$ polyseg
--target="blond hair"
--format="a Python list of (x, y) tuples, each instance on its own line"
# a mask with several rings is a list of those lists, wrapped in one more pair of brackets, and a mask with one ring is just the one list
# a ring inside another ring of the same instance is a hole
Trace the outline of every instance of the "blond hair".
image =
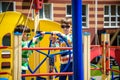
[(61, 24), (72, 25), (72, 23), (70, 19), (64, 18), (65, 19), (61, 19)]

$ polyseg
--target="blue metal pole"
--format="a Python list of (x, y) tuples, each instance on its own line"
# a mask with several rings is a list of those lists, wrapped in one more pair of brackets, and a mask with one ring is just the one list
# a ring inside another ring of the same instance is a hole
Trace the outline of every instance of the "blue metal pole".
[(83, 63), (83, 59), (82, 44), (82, 0), (72, 0), (72, 28), (73, 32), (72, 30), (73, 34), (73, 48), (74, 62), (73, 61), (74, 71), (73, 70), (74, 73), (74, 80), (84, 80), (84, 72)]

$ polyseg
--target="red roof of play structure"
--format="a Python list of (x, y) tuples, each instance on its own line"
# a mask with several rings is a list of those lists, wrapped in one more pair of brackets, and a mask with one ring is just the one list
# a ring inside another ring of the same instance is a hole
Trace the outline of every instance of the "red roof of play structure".
[[(110, 57), (114, 58), (118, 63), (120, 66), (120, 49), (112, 48), (110, 48)], [(91, 50), (91, 61), (96, 57), (101, 55), (102, 53), (102, 47), (97, 47), (99, 46), (95, 47), (92, 47)]]

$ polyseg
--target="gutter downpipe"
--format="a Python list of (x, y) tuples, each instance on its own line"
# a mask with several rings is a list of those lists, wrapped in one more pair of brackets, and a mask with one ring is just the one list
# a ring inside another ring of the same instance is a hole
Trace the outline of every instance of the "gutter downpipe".
[(97, 28), (98, 24), (97, 26), (98, 21), (97, 23), (98, 20), (97, 13), (98, 2), (99, 1), (95, 0), (95, 45), (99, 44), (98, 43), (98, 37), (97, 30), (98, 30)]

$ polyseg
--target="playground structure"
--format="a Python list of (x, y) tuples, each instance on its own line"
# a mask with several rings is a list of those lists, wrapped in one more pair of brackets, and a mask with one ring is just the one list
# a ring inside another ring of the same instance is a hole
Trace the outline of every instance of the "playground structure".
[[(15, 45), (14, 41), (16, 41), (14, 33), (14, 30), (17, 25), (21, 24), (25, 25), (25, 24), (27, 17), (21, 14), (22, 13), (14, 12), (8, 12), (0, 14), (0, 22), (1, 20), (0, 28), (1, 32), (0, 30), (1, 37), (0, 35), (0, 44), (1, 46), (0, 53), (1, 51), (0, 56), (1, 54), (0, 59), (1, 59), (0, 62), (1, 65), (0, 70), (1, 73), (0, 77), (4, 77), (10, 79), (8, 80), (13, 80), (13, 69), (14, 69), (16, 65), (13, 65), (15, 52), (14, 49), (16, 48)], [(109, 43), (109, 36), (105, 34), (103, 34), (102, 39), (103, 45), (94, 46), (90, 46), (90, 34), (85, 34), (84, 39), (85, 43), (84, 41), (84, 66), (87, 68), (84, 68), (84, 71), (86, 75), (86, 72), (88, 77), (84, 76), (85, 80), (91, 79), (90, 78), (90, 72), (87, 71), (90, 71), (90, 61), (91, 61), (96, 57), (101, 55), (105, 56), (103, 59), (102, 66), (104, 73), (102, 76), (103, 76), (103, 80), (105, 80), (104, 78), (108, 77), (108, 72), (106, 76), (106, 71), (110, 70), (110, 65), (109, 61), (106, 64), (106, 56), (107, 56), (109, 57), (107, 59), (109, 59), (111, 55), (111, 57), (115, 58), (116, 62), (117, 61), (119, 65), (120, 63), (119, 59), (120, 61), (119, 52), (119, 47), (109, 47), (111, 46), (106, 45), (106, 42)], [(41, 20), (39, 23), (39, 29), (42, 31), (48, 32), (53, 31), (62, 31), (59, 24), (58, 23), (46, 20)], [(30, 65), (33, 69), (38, 65), (39, 61), (40, 61), (46, 56), (35, 54), (37, 55), (33, 54), (33, 56), (30, 56)], [(49, 35), (45, 35), (44, 38), (37, 46), (42, 47), (49, 47), (49, 41), (48, 36), (49, 38)], [(68, 73), (64, 74), (58, 73), (60, 74), (51, 73), (53, 74), (40, 74), (22, 75), (28, 77), (27, 79), (29, 80), (30, 78), (28, 76), (36, 76), (59, 75), (66, 75), (66, 74), (70, 75), (74, 73)], [(41, 69), (39, 69), (37, 73), (45, 73), (49, 71), (47, 67), (48, 63), (48, 59), (41, 67)], [(9, 40), (10, 42), (9, 46), (5, 45), (4, 44), (4, 37), (7, 37), (5, 36), (10, 36)], [(35, 28), (33, 28), (34, 22), (32, 20), (28, 20), (27, 24), (26, 25), (30, 27), (31, 30)], [(59, 58), (57, 58), (56, 66), (57, 64), (59, 68)], [(32, 37), (31, 35), (30, 39), (34, 36), (34, 32), (31, 31)], [(36, 48), (37, 50), (42, 49), (40, 50), (46, 49), (44, 48)], [(47, 49), (50, 49), (55, 50), (55, 48), (46, 48)], [(56, 49), (59, 51), (60, 48)], [(11, 22), (11, 18), (13, 19)], [(91, 49), (90, 51), (90, 47), (92, 47)], [(67, 48), (65, 49), (69, 49), (71, 48)], [(26, 73), (30, 73), (29, 71)], [(110, 76), (109, 76), (108, 80), (109, 80)], [(108, 55), (108, 54), (109, 53), (111, 54)], [(101, 53), (106, 53), (104, 54)], [(106, 51), (107, 49), (107, 53)], [(47, 52), (46, 50), (45, 52)], [(37, 57), (38, 55), (38, 59)], [(119, 72), (118, 70), (117, 72)], [(20, 72), (19, 74), (21, 74)], [(32, 77), (34, 78), (36, 77)], [(47, 40), (48, 38), (48, 41)], [(89, 66), (86, 66), (87, 65)], [(89, 79), (86, 79), (87, 78)]]
[[(13, 75), (13, 73), (12, 72), (14, 67), (13, 66), (13, 57), (14, 53), (13, 55), (14, 50), (13, 52), (14, 48), (14, 30), (17, 25), (21, 24), (25, 25), (25, 24), (27, 17), (26, 17), (20, 13), (16, 12), (8, 12), (0, 14), (0, 20), (1, 22), (0, 27), (1, 25), (0, 29), (1, 27), (0, 31), (1, 29), (0, 35), (1, 33), (0, 40), (1, 38), (0, 45), (3, 46), (8, 46), (3, 44), (4, 43), (3, 40), (4, 42), (3, 38), (6, 36), (10, 36), (9, 41), (9, 47), (5, 48), (4, 47), (1, 51), (1, 53), (0, 56), (1, 54), (0, 60), (1, 58), (0, 62), (1, 66), (0, 72), (7, 72), (11, 74), (9, 75), (8, 74), (8, 78), (11, 80), (12, 80), (12, 79), (11, 75)], [(39, 27), (41, 31), (53, 31), (58, 30), (56, 31), (61, 31), (60, 24), (58, 24), (58, 23), (46, 20), (42, 20), (40, 21), (40, 25)], [(29, 57), (31, 58), (30, 60), (30, 64), (32, 67), (36, 67), (31, 65), (37, 65), (40, 60), (43, 60), (41, 59), (45, 57), (44, 56), (40, 58), (38, 58), (36, 56), (40, 55), (39, 54), (35, 55)], [(37, 45), (40, 45), (40, 47), (45, 46), (43, 47), (48, 47), (49, 43), (49, 39), (48, 39), (49, 35), (45, 35), (43, 41), (42, 41)], [(27, 26), (29, 26), (31, 30), (35, 28), (33, 28), (34, 24), (34, 21), (30, 20), (29, 19), (26, 25)], [(39, 71), (43, 72), (46, 72), (47, 71), (45, 65), (47, 66), (45, 62), (42, 67), (41, 65), (42, 69)], [(31, 31), (31, 35), (32, 34), (30, 38), (30, 39), (33, 38), (34, 33), (34, 32)], [(36, 57), (36, 60), (34, 61), (32, 60), (34, 60), (35, 56)], [(2, 75), (0, 75), (1, 77), (5, 77)], [(46, 43), (43, 42), (46, 41)], [(5, 22), (8, 21), (10, 22)], [(2, 68), (5, 67), (7, 68)], [(48, 40), (46, 40), (47, 38)]]
[[(1, 23), (0, 35), (1, 33), (0, 40), (1, 50), (0, 48), (1, 53), (0, 64), (1, 64), (0, 71), (0, 78), (7, 78), (10, 80), (18, 80), (22, 77), (20, 76), (27, 77), (28, 80), (32, 78), (36, 79), (36, 77), (40, 76), (65, 75), (72, 75), (73, 73), (74, 72), (64, 73), (49, 73), (49, 69), (48, 60), (42, 64), (42, 66), (37, 71), (35, 74), (31, 74), (28, 70), (26, 74), (21, 75), (20, 69), (21, 63), (20, 54), (22, 49), (19, 44), (20, 44), (22, 36), (20, 35), (15, 35), (14, 32), (15, 27), (20, 24), (25, 24), (26, 18), (25, 16), (19, 13), (13, 12), (7, 12), (5, 13), (0, 14), (2, 22)], [(90, 34), (88, 33), (84, 33), (83, 37), (84, 45), (84, 74), (88, 74), (83, 77), (85, 78), (83, 79), (88, 80), (91, 78), (90, 75), (90, 62), (96, 57), (101, 55), (103, 56), (102, 61), (102, 68), (97, 69), (100, 70), (101, 70), (103, 74), (102, 76), (102, 80), (106, 80), (104, 79), (110, 80), (110, 75), (109, 71), (111, 70), (110, 67), (110, 56), (113, 57), (120, 65), (119, 53), (119, 49), (117, 49), (114, 47), (110, 47), (108, 43), (109, 43), (109, 35), (107, 34), (102, 34), (102, 41), (100, 41), (104, 44), (95, 46), (94, 45), (90, 46)], [(40, 24), (39, 27), (41, 31), (49, 32), (52, 31), (56, 30), (61, 31), (60, 24), (51, 21), (43, 20), (39, 22), (41, 23)], [(64, 49), (62, 48), (49, 48), (49, 41), (48, 36), (49, 38), (50, 33), (49, 35), (45, 35), (43, 39), (37, 46), (37, 48), (25, 48), (22, 50), (41, 50), (44, 52), (48, 52), (45, 50), (58, 50), (55, 52), (59, 52), (60, 49)], [(36, 51), (34, 55), (33, 53), (33, 56), (30, 56), (30, 62), (29, 62), (32, 69), (36, 69), (35, 68), (39, 63), (41, 61), (46, 57), (44, 55), (36, 54)], [(11, 36), (10, 37), (10, 42), (9, 46), (2, 44), (4, 43), (3, 40), (5, 36)], [(32, 30), (33, 29), (32, 25), (34, 25), (33, 21), (32, 20), (28, 20), (27, 26), (30, 26), (30, 29)], [(58, 70), (59, 68), (59, 56), (57, 59), (57, 62), (54, 62)], [(14, 16), (16, 16), (12, 22), (6, 22), (6, 20), (8, 20), (12, 18)], [(45, 78), (48, 80), (49, 80), (49, 77), (42, 77)], [(73, 48), (63, 48), (69, 50)], [(2, 18), (4, 15), (4, 19), (2, 21)], [(30, 39), (35, 36), (33, 35), (30, 38)], [(35, 33), (31, 31), (32, 34), (34, 34)], [(19, 53), (19, 55), (17, 54), (15, 53)], [(11, 14), (10, 15), (10, 16), (7, 15)], [(20, 20), (18, 21), (16, 21), (16, 20)], [(11, 28), (9, 27), (10, 25), (11, 27)], [(107, 57), (107, 62), (106, 60)], [(14, 64), (15, 62), (15, 66)], [(7, 27), (4, 27), (5, 26)], [(9, 32), (9, 35), (8, 34)], [(48, 42), (47, 40), (48, 39)], [(38, 48), (39, 47), (41, 48)], [(19, 65), (16, 65), (17, 64)], [(16, 74), (18, 75), (15, 75)]]
[[(0, 14), (0, 18), (1, 24), (0, 23), (1, 28), (0, 35), (1, 33), (0, 39), (0, 43), (1, 47), (0, 52), (1, 50), (0, 56), (1, 54), (0, 59), (1, 59), (0, 62), (1, 66), (0, 71), (1, 76), (0, 74), (1, 79), (3, 77), (10, 79), (8, 80), (13, 80), (13, 76), (14, 78), (15, 76), (13, 71), (16, 71), (12, 69), (18, 69), (18, 71), (20, 71), (20, 67), (19, 69), (18, 67), (15, 68), (16, 65), (13, 65), (14, 58), (15, 54), (14, 52), (19, 51), (16, 53), (21, 53), (20, 50), (18, 50), (14, 51), (16, 47), (15, 47), (15, 43), (16, 40), (18, 39), (18, 41), (17, 43), (19, 44), (20, 41), (19, 40), (21, 40), (21, 37), (18, 35), (14, 35), (14, 30), (17, 25), (21, 24), (29, 26), (31, 30), (33, 29), (33, 25), (35, 24), (32, 20), (28, 20), (26, 25), (26, 22), (27, 18), (23, 15), (19, 13), (15, 12), (8, 12)], [(90, 34), (85, 34), (84, 37), (84, 75), (84, 80), (90, 80), (90, 61), (91, 61), (96, 57), (100, 55), (102, 55), (102, 68), (97, 70), (101, 70), (103, 74), (102, 75), (102, 80), (110, 80), (110, 72), (109, 74), (110, 68), (110, 61), (109, 63), (110, 56), (111, 56), (116, 59), (119, 65), (120, 61), (118, 60), (120, 60), (118, 54), (119, 56), (119, 49), (116, 50), (116, 48), (110, 48), (109, 43), (109, 36), (105, 34), (103, 34), (102, 39), (102, 43), (104, 44), (96, 46), (92, 46), (92, 48), (90, 51)], [(57, 73), (59, 74), (53, 73), (42, 74), (40, 73), (48, 72), (48, 65), (47, 60), (41, 67), (41, 69), (36, 72), (41, 74), (30, 74), (27, 71), (28, 75), (27, 74), (21, 75), (25, 77), (26, 76), (28, 80), (31, 78), (34, 78), (35, 80), (35, 76), (43, 76), (62, 75), (66, 75), (66, 74), (70, 75), (74, 73), (65, 73), (67, 74)], [(42, 31), (44, 31), (48, 32), (56, 30), (61, 31), (60, 26), (59, 24), (51, 21), (48, 21), (44, 20), (39, 22), (39, 29)], [(37, 65), (45, 56), (40, 55), (36, 54), (32, 55), (34, 56), (30, 56), (30, 66), (34, 69)], [(49, 47), (49, 41), (50, 40), (46, 41), (48, 39), (48, 35), (46, 35), (42, 41), (36, 46), (43, 47)], [(12, 36), (10, 38), (10, 43), (11, 43), (9, 47), (7, 47), (4, 45), (3, 44), (3, 38), (6, 36), (10, 36), (8, 35)], [(17, 73), (16, 72), (18, 79), (16, 80), (20, 80), (21, 74), (22, 73), (18, 72)], [(31, 32), (32, 36), (31, 35), (30, 39), (34, 36), (34, 32)], [(58, 59), (56, 64), (58, 65), (57, 67), (59, 67), (59, 61)], [(38, 50), (44, 48), (35, 48)], [(46, 48), (49, 49), (57, 49), (55, 48)], [(20, 61), (19, 64), (20, 65), (21, 60), (17, 60)], [(25, 49), (27, 50), (31, 49), (29, 48), (30, 49)], [(19, 47), (17, 47), (17, 48), (21, 48)], [(35, 64), (34, 65), (34, 66), (31, 65)], [(47, 77), (46, 77), (47, 79), (49, 78)], [(13, 19), (12, 21), (10, 20)], [(5, 22), (8, 21), (10, 22)], [(78, 75), (81, 76), (83, 75)], [(14, 19), (13, 17), (14, 15)], [(60, 49), (59, 47), (58, 49)], [(68, 49), (67, 47), (66, 49)], [(114, 71), (113, 69), (112, 71)], [(119, 72), (118, 70), (117, 72)], [(43, 57), (40, 57), (41, 56)], [(89, 66), (86, 66), (87, 65)], [(33, 77), (30, 77), (31, 76)]]

